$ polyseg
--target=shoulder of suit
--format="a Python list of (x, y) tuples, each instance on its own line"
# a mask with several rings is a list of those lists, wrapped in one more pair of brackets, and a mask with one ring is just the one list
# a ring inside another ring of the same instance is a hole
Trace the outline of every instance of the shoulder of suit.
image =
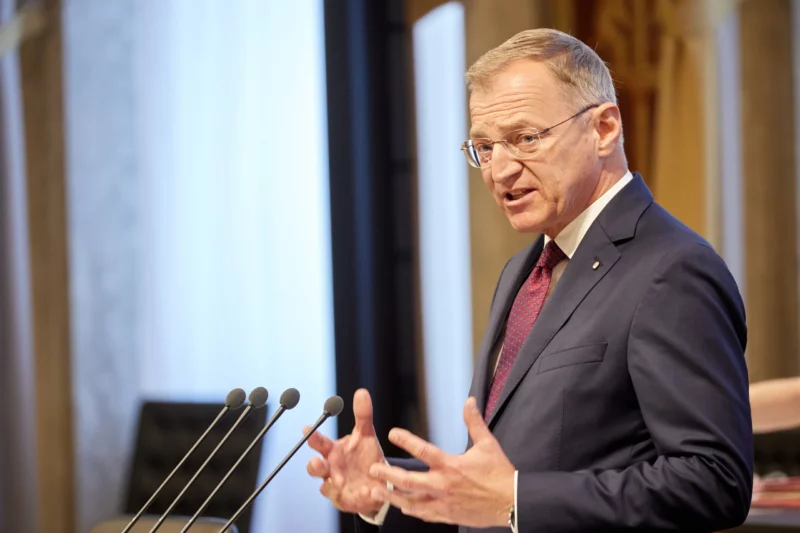
[(724, 260), (708, 241), (691, 228), (684, 224), (655, 202), (640, 220), (634, 239), (626, 245), (626, 250), (623, 254), (633, 258), (641, 268), (652, 271), (654, 276), (658, 277), (668, 272), (685, 272), (685, 266), (692, 265), (691, 271), (706, 273), (715, 276), (730, 277), (730, 272)]
[(713, 248), (708, 241), (694, 230), (682, 222), (660, 205), (654, 201), (640, 218), (634, 239), (639, 238), (639, 244), (656, 244), (664, 249), (688, 248), (694, 245), (704, 245), (713, 251)]

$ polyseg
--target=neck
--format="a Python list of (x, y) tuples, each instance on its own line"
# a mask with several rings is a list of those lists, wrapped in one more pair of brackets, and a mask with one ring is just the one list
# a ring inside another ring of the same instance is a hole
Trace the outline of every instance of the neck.
[(616, 157), (609, 159), (602, 167), (594, 188), (586, 201), (581, 203), (567, 219), (553, 228), (546, 229), (543, 233), (553, 239), (581, 213), (594, 203), (624, 177), (628, 170), (627, 163), (623, 158)]

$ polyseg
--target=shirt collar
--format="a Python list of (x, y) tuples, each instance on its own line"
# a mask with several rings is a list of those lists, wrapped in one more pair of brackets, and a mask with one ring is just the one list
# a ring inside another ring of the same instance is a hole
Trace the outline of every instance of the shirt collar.
[[(607, 191), (572, 221), (556, 236), (555, 240), (558, 246), (568, 258), (572, 258), (591, 225), (607, 205), (633, 178), (632, 174), (629, 170), (624, 176)], [(551, 239), (545, 235), (545, 246)]]

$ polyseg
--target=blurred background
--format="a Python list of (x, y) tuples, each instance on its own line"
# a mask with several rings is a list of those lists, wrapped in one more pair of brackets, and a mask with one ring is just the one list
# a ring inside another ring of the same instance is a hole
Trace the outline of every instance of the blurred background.
[[(130, 511), (131, 494), (143, 483), (132, 464), (144, 441), (142, 410), (146, 402), (222, 404), (229, 389), (265, 386), (271, 391), (270, 416), (283, 389), (296, 386), (302, 394), (298, 408), (286, 414), (265, 439), (252, 479), (263, 479), (317, 417), (331, 393), (345, 398), (345, 413), (321, 428), (332, 437), (352, 428), (351, 398), (358, 386), (373, 393), (377, 432), (384, 438), (392, 426), (407, 427), (453, 453), (467, 444), (460, 412), (469, 387), (474, 346), (480, 341), (497, 277), (506, 260), (536, 236), (514, 234), (459, 150), (469, 128), (463, 71), (483, 53), (524, 29), (554, 26), (596, 47), (617, 81), (630, 168), (641, 173), (661, 204), (709, 240), (728, 263), (746, 300), (749, 326), (748, 361), (752, 382), (799, 374), (798, 300), (798, 150), (800, 146), (800, 2), (791, 0), (0, 0), (0, 531), (85, 532), (101, 520)], [(305, 446), (256, 502), (250, 531), (352, 531), (352, 517), (340, 516), (323, 500), (304, 468), (312, 452)]]

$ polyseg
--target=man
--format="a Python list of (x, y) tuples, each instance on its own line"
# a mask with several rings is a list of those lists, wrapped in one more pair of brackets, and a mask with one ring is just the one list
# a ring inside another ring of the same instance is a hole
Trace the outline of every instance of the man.
[(360, 530), (381, 527), (381, 532), (428, 531), (432, 523), (461, 525), (461, 533), (478, 530), (531, 532), (646, 531), (717, 531), (741, 524), (749, 511), (752, 487), (752, 437), (745, 358), (746, 330), (743, 303), (728, 268), (708, 244), (658, 206), (640, 176), (629, 173), (623, 148), (621, 118), (610, 73), (596, 53), (578, 40), (557, 31), (541, 29), (521, 33), (479, 59), (467, 73), (471, 122), (470, 140), (462, 145), (469, 163), (480, 168), (486, 186), (516, 231), (544, 234), (507, 262), (498, 282), (464, 414), (471, 441), (464, 455), (451, 456), (404, 430), (393, 429), (388, 438), (417, 459), (385, 461), (374, 434), (370, 396), (362, 389), (354, 398), (356, 426), (351, 434), (336, 441), (314, 435), (309, 444), (322, 455), (309, 462), (308, 473), (324, 480), (320, 491), (341, 510), (357, 513)]

